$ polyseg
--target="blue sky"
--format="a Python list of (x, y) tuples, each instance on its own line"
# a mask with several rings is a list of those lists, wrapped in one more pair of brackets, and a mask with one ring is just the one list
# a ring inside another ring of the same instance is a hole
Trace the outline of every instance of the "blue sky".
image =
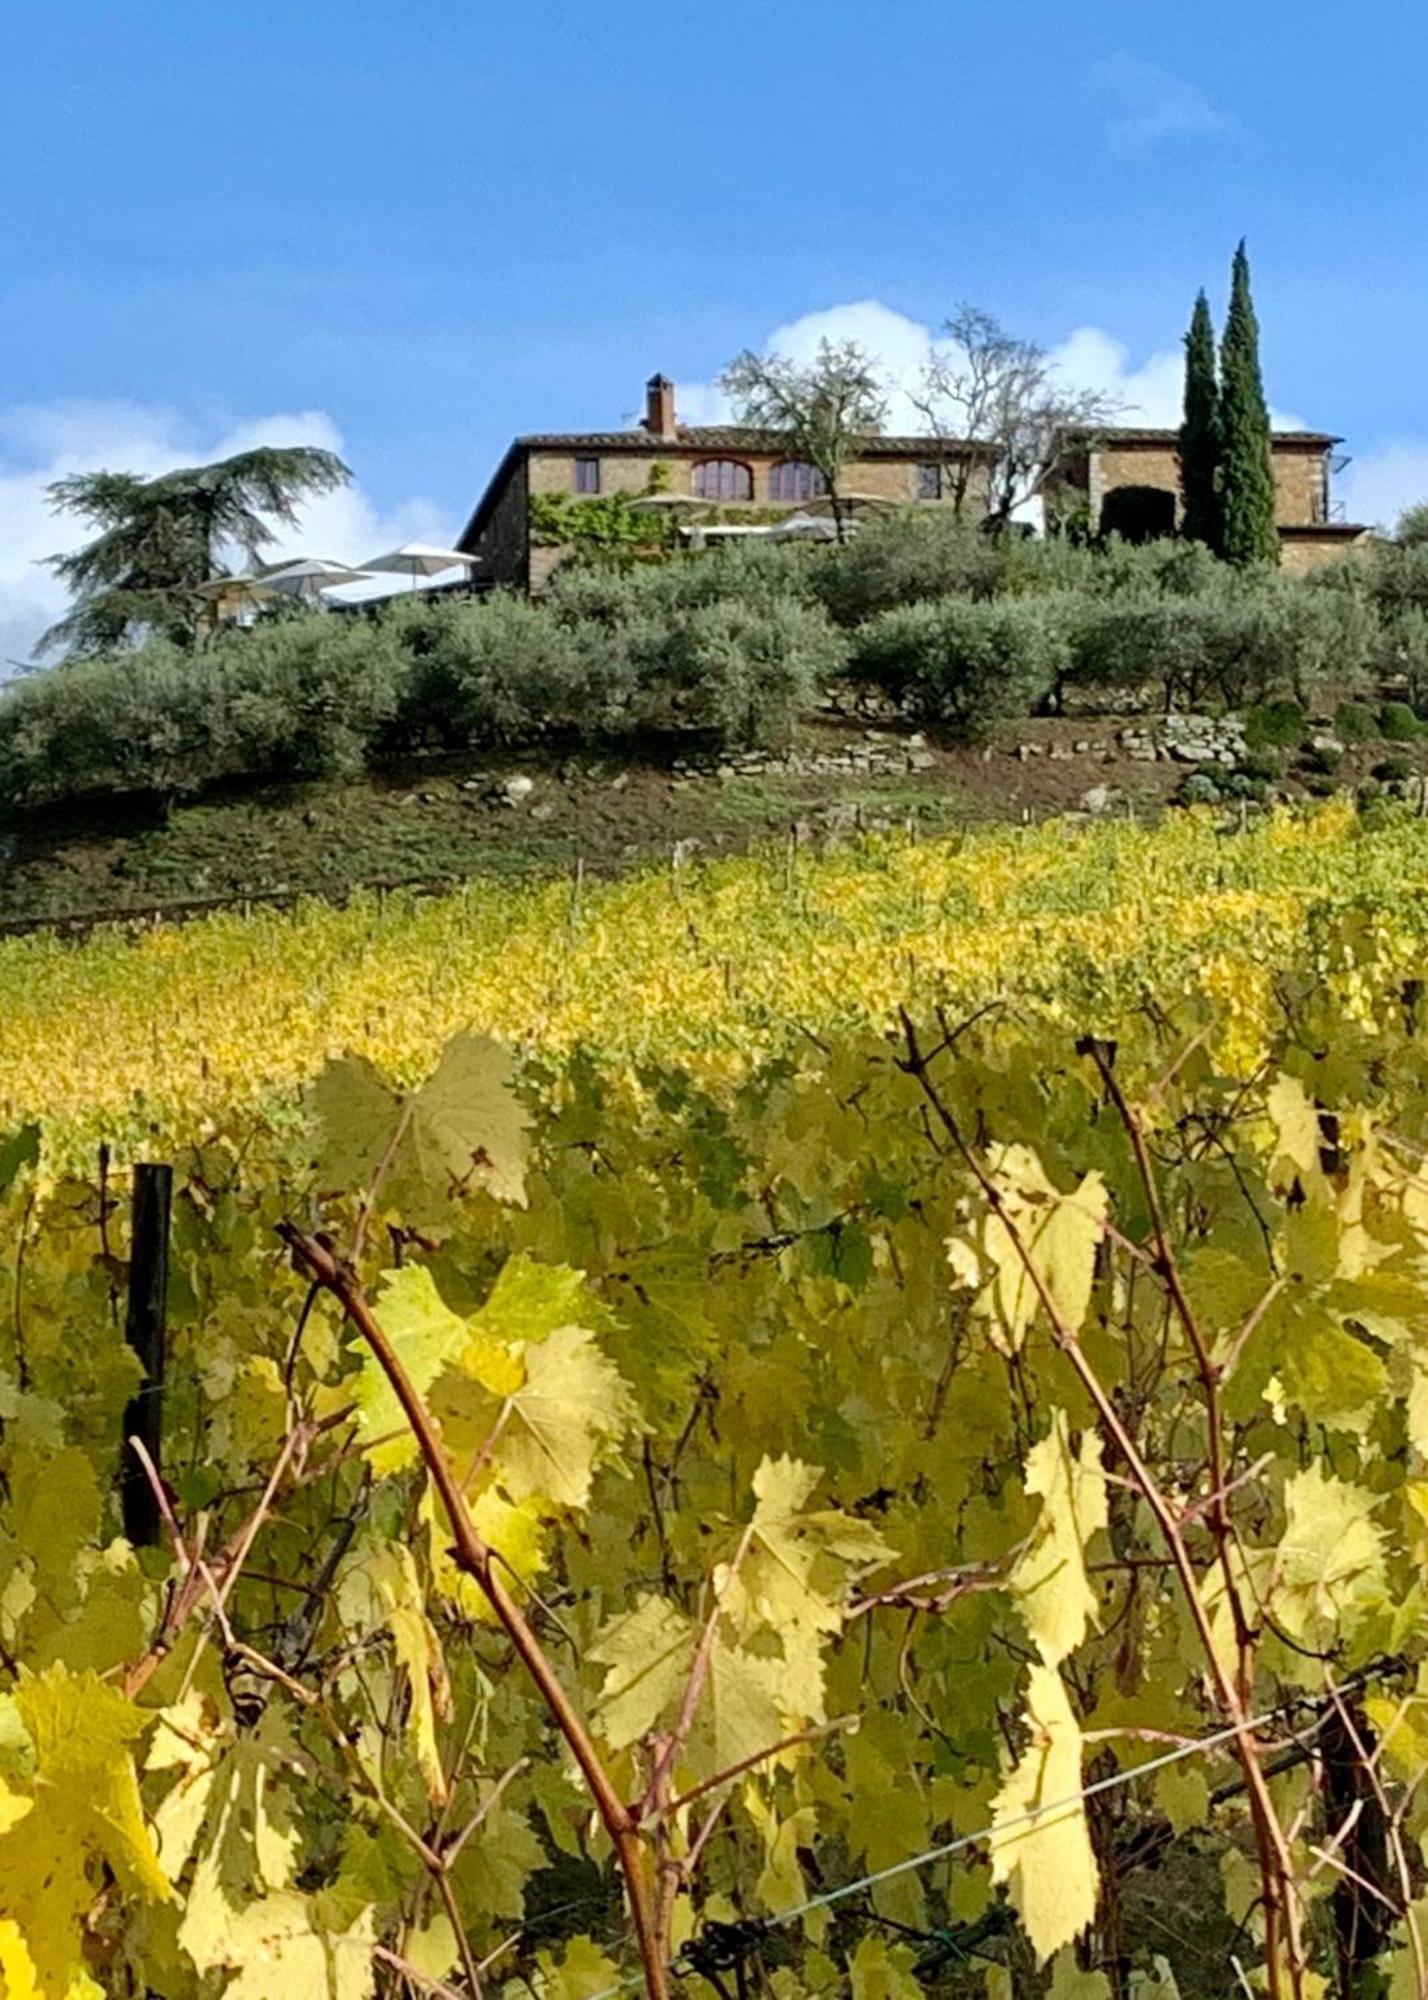
[(1401, 0), (1154, 6), (1118, 1), (827, 0), (474, 4), (251, 4), (239, 10), (139, 0), (9, 0), (0, 94), (6, 307), (0, 315), (0, 655), (49, 604), (32, 559), (65, 538), (36, 497), (54, 471), (97, 462), (150, 468), (258, 436), (339, 437), (360, 484), (307, 528), (351, 558), (387, 532), (454, 533), (514, 431), (625, 421), (654, 367), (677, 377), (691, 416), (711, 406), (704, 385), (739, 346), (811, 338), (802, 321), (884, 338), (902, 365), (959, 300), (983, 305), (1160, 417), (1174, 394), (1175, 351), (1199, 283), (1220, 309), (1234, 240), (1249, 235), (1271, 398), (1280, 410), (1347, 435), (1349, 498), (1376, 515), (1428, 490), (1428, 417), (1419, 387), (1428, 225), (1420, 135), (1428, 12)]

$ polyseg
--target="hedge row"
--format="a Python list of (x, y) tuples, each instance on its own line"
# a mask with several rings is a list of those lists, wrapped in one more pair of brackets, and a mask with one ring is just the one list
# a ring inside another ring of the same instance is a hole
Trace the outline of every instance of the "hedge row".
[(307, 777), (348, 772), (425, 747), (490, 749), (553, 734), (625, 738), (675, 733), (713, 744), (779, 743), (845, 661), (846, 643), (820, 607), (783, 595), (763, 598), (651, 590), (618, 609), (574, 583), (539, 607), (516, 597), (403, 603), (374, 617), (314, 615), (280, 619), (220, 637), (194, 654), (157, 641), (123, 657), (71, 663), (14, 685), (0, 702), (0, 797), (22, 806), (112, 792), (189, 793), (234, 776)]
[(673, 735), (717, 745), (782, 743), (828, 682), (843, 672), (881, 685), (918, 719), (965, 738), (1002, 718), (1060, 705), (1074, 689), (1087, 701), (1234, 706), (1347, 692), (1388, 675), (1417, 707), (1428, 699), (1428, 546), (1394, 545), (1308, 581), (1227, 568), (1195, 544), (1092, 549), (1013, 535), (990, 536), (927, 513), (871, 521), (844, 547), (749, 546), (632, 568), (566, 568), (539, 605), (502, 594), (484, 601), (408, 598), (377, 615), (283, 617), (222, 636), (194, 654), (156, 642), (123, 657), (74, 663), (15, 684), (0, 700), (0, 799), (21, 805), (111, 791), (184, 792), (234, 776), (309, 776), (347, 771), (424, 747), (484, 750), (552, 734), (613, 739)]

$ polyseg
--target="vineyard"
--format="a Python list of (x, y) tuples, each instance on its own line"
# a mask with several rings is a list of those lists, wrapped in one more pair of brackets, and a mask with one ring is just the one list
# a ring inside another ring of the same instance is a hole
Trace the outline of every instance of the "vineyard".
[[(1155, 828), (1124, 822), (985, 832), (921, 843), (897, 833), (815, 852), (783, 845), (745, 858), (643, 871), (620, 881), (552, 880), (542, 888), (477, 883), (442, 899), (389, 898), (212, 917), (183, 927), (108, 930), (79, 945), (52, 935), (0, 941), (0, 1124), (43, 1123), (47, 1163), (86, 1166), (101, 1139), (123, 1151), (201, 1138), (261, 1105), (277, 1118), (332, 1055), (362, 1055), (402, 1086), (421, 1080), (451, 1036), (474, 1028), (544, 1062), (584, 1050), (620, 1065), (688, 1066), (706, 1083), (731, 1082), (815, 1036), (887, 1022), (897, 1010), (1013, 1001), (1059, 1023), (1109, 1030), (1147, 995), (1210, 994), (1233, 1062), (1253, 1062), (1273, 1012), (1272, 974), (1317, 952), (1316, 938), (1332, 914), (1355, 906), (1372, 933), (1374, 961), (1389, 980), (1413, 961), (1428, 927), (1428, 839), (1420, 822), (1401, 814), (1375, 829), (1337, 802), (1307, 816), (1282, 811), (1229, 834), (1207, 813), (1183, 813)], [(1375, 999), (1353, 954), (1325, 969), (1342, 1006), (1361, 1014)]]
[(1408, 2000), (1428, 1992), (1428, 1112), (1428, 838), (1420, 821), (1333, 806), (1228, 832), (1207, 815), (917, 841), (900, 836), (520, 891), (496, 888), (0, 945), (0, 2000), (371, 2000), (371, 1996), (816, 2000), (1221, 2000)]

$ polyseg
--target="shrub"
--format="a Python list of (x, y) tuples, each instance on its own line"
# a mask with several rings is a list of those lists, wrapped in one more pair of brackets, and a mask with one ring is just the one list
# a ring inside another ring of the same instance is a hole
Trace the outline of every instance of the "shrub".
[(1222, 798), (1221, 781), (1205, 773), (1195, 772), (1187, 775), (1178, 788), (1177, 796), (1179, 803), (1189, 805), (1214, 804)]
[(1328, 681), (1351, 686), (1364, 677), (1376, 633), (1370, 607), (1349, 594), (1275, 576), (1236, 576), (1224, 571), (1213, 590), (1184, 596), (1140, 594), (1108, 601), (1085, 620), (1077, 644), (1073, 678), (1084, 685), (1145, 690), (1171, 706), (1195, 707), (1214, 702), (1233, 709), (1292, 697), (1301, 704)]
[(1405, 782), (1413, 773), (1413, 765), (1409, 759), (1401, 755), (1394, 755), (1382, 759), (1373, 766), (1371, 774), (1374, 779), (1386, 785)]
[(1302, 740), (1307, 722), (1305, 711), (1298, 702), (1289, 697), (1264, 703), (1254, 704), (1246, 709), (1244, 717), (1246, 744), (1253, 749), (1295, 749)]
[(1026, 714), (1045, 699), (1064, 666), (1070, 649), (1069, 610), (1050, 599), (1019, 598), (980, 603), (958, 597), (888, 610), (859, 629), (855, 637), (852, 671), (878, 683), (914, 717), (936, 724), (963, 738), (975, 737), (994, 719)]
[(1344, 701), (1339, 704), (1334, 714), (1334, 725), (1337, 735), (1346, 743), (1360, 743), (1373, 739), (1379, 732), (1378, 718), (1372, 708), (1359, 701)]
[(402, 733), (408, 742), (436, 741), (452, 747), (514, 742), (530, 736), (542, 718), (562, 719), (576, 703), (572, 697), (581, 680), (582, 660), (571, 633), (544, 610), (521, 598), (502, 593), (484, 601), (459, 600), (434, 607), (419, 624), (414, 618), (393, 621), (416, 653), (401, 718)]
[(697, 607), (671, 622), (654, 661), (647, 660), (641, 687), (644, 726), (694, 728), (726, 743), (777, 745), (786, 742), (796, 721), (811, 705), (821, 686), (843, 666), (847, 646), (822, 612), (789, 598), (756, 604), (727, 600)]
[(1208, 611), (1143, 595), (1095, 606), (1084, 619), (1076, 635), (1070, 678), (1079, 685), (1111, 691), (1139, 691), (1156, 696), (1165, 705), (1197, 706), (1210, 693), (1213, 652), (1207, 629)]
[(1321, 776), (1330, 776), (1338, 771), (1342, 758), (1342, 752), (1322, 744), (1311, 744), (1303, 749), (1297, 761), (1300, 772)]
[(1267, 747), (1248, 748), (1239, 760), (1238, 769), (1246, 777), (1257, 781), (1274, 782), (1283, 777), (1285, 768), (1284, 755), (1279, 749)]
[(406, 664), (388, 633), (363, 621), (316, 617), (286, 620), (226, 635), (198, 654), (183, 653), (165, 641), (155, 641), (131, 655), (73, 663), (18, 683), (0, 703), (0, 787), (18, 803), (33, 804), (103, 791), (146, 791), (180, 795), (230, 776), (315, 776), (359, 769), (370, 744), (395, 719), (404, 689)]
[(1383, 704), (1379, 713), (1379, 731), (1384, 739), (1396, 742), (1406, 742), (1416, 740), (1423, 732), (1423, 727), (1413, 709), (1404, 702), (1390, 701)]
[(1418, 712), (1428, 705), (1428, 609), (1414, 604), (1405, 604), (1381, 614), (1381, 633), (1374, 665), (1380, 681), (1403, 686), (1409, 707)]
[(862, 523), (850, 542), (828, 550), (815, 584), (831, 615), (843, 626), (859, 625), (885, 611), (954, 595), (983, 600), (999, 593), (1008, 560), (997, 539), (975, 525), (935, 512), (896, 511)]

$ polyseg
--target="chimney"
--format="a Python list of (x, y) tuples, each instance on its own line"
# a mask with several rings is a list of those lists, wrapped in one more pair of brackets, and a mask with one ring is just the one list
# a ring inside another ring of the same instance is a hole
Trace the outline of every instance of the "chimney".
[(650, 378), (646, 386), (646, 412), (642, 426), (653, 435), (661, 437), (672, 437), (676, 435), (675, 386), (669, 378), (659, 373)]

